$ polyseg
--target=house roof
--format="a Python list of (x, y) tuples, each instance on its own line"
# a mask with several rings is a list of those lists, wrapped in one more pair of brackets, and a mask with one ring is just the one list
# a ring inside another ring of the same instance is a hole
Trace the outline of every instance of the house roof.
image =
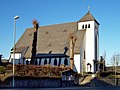
[[(19, 53), (23, 52), (30, 47), (18, 47), (16, 48), (15, 49), (15, 53)], [(13, 53), (12, 51), (11, 53)], [(13, 48), (12, 49), (13, 51)]]
[(95, 21), (99, 26), (99, 23), (97, 21), (90, 12), (89, 10), (78, 22), (82, 22), (89, 21)]
[[(85, 31), (86, 30), (78, 30), (77, 27), (77, 22), (69, 22), (71, 23), (55, 24), (56, 25), (43, 26), (39, 27), (38, 31), (37, 40), (37, 53), (47, 53), (52, 52), (52, 54), (56, 54), (57, 53), (62, 54), (64, 53), (64, 49), (68, 48), (67, 49), (67, 51), (66, 55), (69, 55), (69, 35), (70, 33), (74, 33), (76, 35), (77, 39), (75, 45), (75, 47), (74, 52), (76, 53), (80, 53), (80, 47), (84, 37)], [(21, 37), (16, 44), (16, 48), (25, 47), (29, 47), (25, 55), (25, 58), (30, 58), (31, 56), (32, 45), (33, 39), (34, 28), (28, 28)]]

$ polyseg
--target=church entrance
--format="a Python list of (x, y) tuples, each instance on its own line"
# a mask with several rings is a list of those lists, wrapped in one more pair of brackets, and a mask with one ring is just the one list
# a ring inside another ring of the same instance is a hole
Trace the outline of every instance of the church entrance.
[(87, 72), (91, 72), (92, 65), (89, 63), (87, 63)]

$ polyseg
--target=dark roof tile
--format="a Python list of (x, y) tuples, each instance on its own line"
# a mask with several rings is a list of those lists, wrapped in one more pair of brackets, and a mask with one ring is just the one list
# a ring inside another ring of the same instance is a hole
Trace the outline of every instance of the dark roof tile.
[[(65, 54), (69, 55), (69, 34), (72, 33), (76, 34), (77, 38), (75, 46), (75, 53), (80, 53), (80, 47), (83, 40), (84, 34), (85, 34), (85, 30), (80, 30), (80, 32), (77, 28), (77, 22), (69, 22), (71, 23), (67, 23), (52, 25), (39, 27), (38, 31), (37, 44), (37, 53), (49, 53), (51, 51), (53, 53), (58, 53), (63, 54), (64, 52), (64, 48), (67, 47), (68, 49), (67, 53)], [(33, 40), (33, 36), (34, 30), (33, 28), (28, 28), (30, 29), (27, 29), (21, 37), (16, 44), (16, 48), (25, 47), (29, 47), (25, 55), (25, 58), (30, 58), (31, 56), (32, 44)]]

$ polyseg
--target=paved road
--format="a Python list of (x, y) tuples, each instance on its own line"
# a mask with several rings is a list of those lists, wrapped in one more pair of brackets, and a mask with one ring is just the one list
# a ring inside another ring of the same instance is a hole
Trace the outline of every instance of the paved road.
[(108, 87), (72, 87), (58, 88), (19, 88), (5, 89), (6, 90), (20, 90), (18, 89), (27, 90), (120, 90), (120, 87), (110, 86)]
[[(51, 88), (47, 89), (49, 88), (43, 88), (45, 89), (42, 88), (41, 90), (120, 90), (120, 87), (115, 87), (111, 86), (113, 87), (75, 87), (61, 88), (53, 88), (49, 89)], [(36, 89), (39, 90), (41, 89)]]

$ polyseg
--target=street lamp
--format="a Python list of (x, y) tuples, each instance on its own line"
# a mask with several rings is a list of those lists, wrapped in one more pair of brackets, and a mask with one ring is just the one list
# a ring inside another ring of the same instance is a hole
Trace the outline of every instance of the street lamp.
[(14, 72), (15, 64), (14, 66), (15, 62), (14, 64), (15, 58), (15, 47), (16, 35), (16, 19), (20, 18), (19, 17), (18, 15), (14, 17), (14, 44), (13, 57), (13, 88), (14, 86)]

